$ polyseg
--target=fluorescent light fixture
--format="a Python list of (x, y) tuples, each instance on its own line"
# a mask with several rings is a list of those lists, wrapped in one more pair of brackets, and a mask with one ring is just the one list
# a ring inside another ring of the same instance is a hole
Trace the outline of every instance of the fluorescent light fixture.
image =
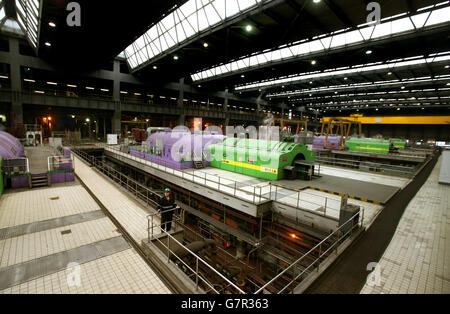
[(67, 84), (67, 88), (68, 87), (76, 88), (77, 86), (78, 85)]
[(143, 94), (139, 93), (134, 93), (135, 96), (141, 96)]
[(9, 77), (8, 76), (0, 75), (0, 79), (9, 79)]
[(36, 81), (32, 79), (24, 79), (24, 81), (28, 82), (35, 83)]
[(96, 88), (92, 87), (86, 87), (86, 89), (90, 90), (94, 90)]
[(251, 69), (279, 62), (302, 58), (310, 58), (313, 53), (329, 53), (330, 51), (351, 45), (353, 46), (358, 45), (365, 46), (370, 42), (384, 38), (398, 37), (414, 33), (418, 30), (423, 30), (450, 21), (450, 8), (447, 2), (442, 2), (431, 7), (430, 11), (417, 13), (409, 17), (391, 17), (384, 19), (379, 25), (361, 25), (355, 30), (344, 29), (325, 35), (315, 37), (311, 40), (305, 40), (287, 45), (283, 45), (276, 49), (268, 51), (258, 52), (251, 55), (198, 72), (191, 75), (192, 80), (195, 82), (222, 76), (239, 71), (247, 71)]
[(41, 94), (45, 94), (45, 92), (44, 91), (36, 90), (35, 89), (35, 93)]
[(47, 42), (45, 42), (45, 44), (47, 47), (51, 47), (51, 43)]
[(109, 92), (109, 89), (99, 89), (104, 92)]
[(57, 25), (53, 22), (49, 22), (48, 25), (53, 28), (57, 27), (55, 26)]
[(261, 5), (276, 1), (272, 0), (210, 0), (206, 1), (198, 0), (189, 0), (168, 14), (161, 20), (152, 26), (146, 33), (141, 36), (125, 49), (125, 53), (128, 63), (133, 70), (140, 67), (160, 56), (164, 55), (167, 51), (189, 42), (210, 31), (215, 27), (219, 26), (232, 18), (239, 16), (245, 17), (244, 13)]
[(46, 84), (51, 85), (57, 85), (57, 83), (55, 82), (46, 82)]
[[(424, 58), (419, 56), (412, 58), (402, 59), (399, 61), (392, 61), (373, 63), (369, 65), (358, 65), (358, 66), (326, 70), (322, 72), (313, 72), (295, 75), (292, 76), (274, 79), (261, 82), (251, 83), (241, 86), (237, 86), (235, 90), (246, 90), (264, 87), (272, 87), (283, 84), (292, 83), (300, 83), (312, 79), (329, 79), (348, 74), (357, 75), (372, 72), (377, 72), (390, 69), (406, 69), (413, 66), (417, 66), (434, 63), (442, 62), (450, 60), (450, 52), (447, 52), (447, 55), (433, 56), (428, 58)], [(311, 80), (309, 84), (312, 84)]]
[(128, 92), (124, 91), (120, 91), (121, 94), (128, 94)]
[[(358, 83), (346, 85), (338, 85), (322, 87), (317, 88), (283, 92), (267, 94), (267, 97), (285, 97), (289, 95), (304, 95), (309, 94), (310, 98), (312, 96), (311, 92), (324, 92), (343, 91), (348, 90), (353, 91), (357, 89), (366, 89), (370, 87), (396, 87), (396, 86), (400, 87), (404, 85), (416, 85), (420, 83), (425, 83), (445, 81), (450, 81), (450, 75), (443, 75), (441, 76), (437, 76), (434, 78), (429, 77), (417, 78), (406, 79), (401, 81), (397, 80), (392, 80), (373, 82), (362, 83)], [(450, 86), (450, 82), (446, 84)], [(417, 92), (416, 90), (411, 92)]]

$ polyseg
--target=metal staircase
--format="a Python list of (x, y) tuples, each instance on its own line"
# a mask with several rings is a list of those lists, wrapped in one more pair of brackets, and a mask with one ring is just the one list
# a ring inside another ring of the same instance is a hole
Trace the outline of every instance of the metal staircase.
[(40, 174), (34, 175), (31, 176), (31, 188), (36, 188), (40, 187), (49, 186), (49, 179), (47, 174), (45, 172), (44, 174)]

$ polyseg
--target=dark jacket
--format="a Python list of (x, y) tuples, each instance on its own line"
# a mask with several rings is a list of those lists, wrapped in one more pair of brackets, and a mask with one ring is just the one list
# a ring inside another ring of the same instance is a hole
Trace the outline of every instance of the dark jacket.
[(163, 196), (160, 201), (159, 204), (159, 208), (162, 212), (163, 213), (167, 211), (172, 210), (171, 212), (167, 213), (173, 214), (174, 211), (173, 210), (174, 209), (176, 208), (175, 199), (171, 196), (170, 195), (169, 200), (164, 196)]

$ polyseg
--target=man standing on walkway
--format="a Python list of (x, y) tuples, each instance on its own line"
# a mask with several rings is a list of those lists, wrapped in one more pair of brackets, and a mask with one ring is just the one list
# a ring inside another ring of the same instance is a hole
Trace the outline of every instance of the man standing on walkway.
[(170, 189), (166, 188), (164, 191), (164, 195), (161, 199), (159, 203), (159, 210), (161, 213), (161, 231), (166, 230), (164, 231), (169, 232), (171, 229), (173, 217), (175, 210), (181, 208), (175, 204), (175, 200), (171, 193)]

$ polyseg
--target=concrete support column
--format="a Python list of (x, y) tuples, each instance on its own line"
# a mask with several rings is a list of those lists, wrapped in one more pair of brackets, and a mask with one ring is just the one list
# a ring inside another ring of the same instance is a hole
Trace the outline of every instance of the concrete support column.
[(186, 117), (184, 113), (184, 78), (180, 78), (179, 83), (179, 95), (177, 103), (177, 105), (181, 110), (182, 108), (182, 112), (179, 117), (179, 125), (184, 126), (186, 121), (185, 122)]
[(21, 96), (22, 89), (21, 76), (19, 59), (19, 42), (17, 38), (10, 38), (9, 41), (10, 53), (11, 57), (10, 70), (11, 88), (13, 93), (11, 110), (12, 126), (13, 128), (17, 126), (17, 124), (23, 124), (23, 111), (22, 94)]
[(122, 116), (120, 96), (120, 61), (118, 60), (114, 60), (114, 74), (113, 99), (115, 103), (115, 108), (112, 120), (112, 133), (115, 134), (121, 134), (121, 116)]

